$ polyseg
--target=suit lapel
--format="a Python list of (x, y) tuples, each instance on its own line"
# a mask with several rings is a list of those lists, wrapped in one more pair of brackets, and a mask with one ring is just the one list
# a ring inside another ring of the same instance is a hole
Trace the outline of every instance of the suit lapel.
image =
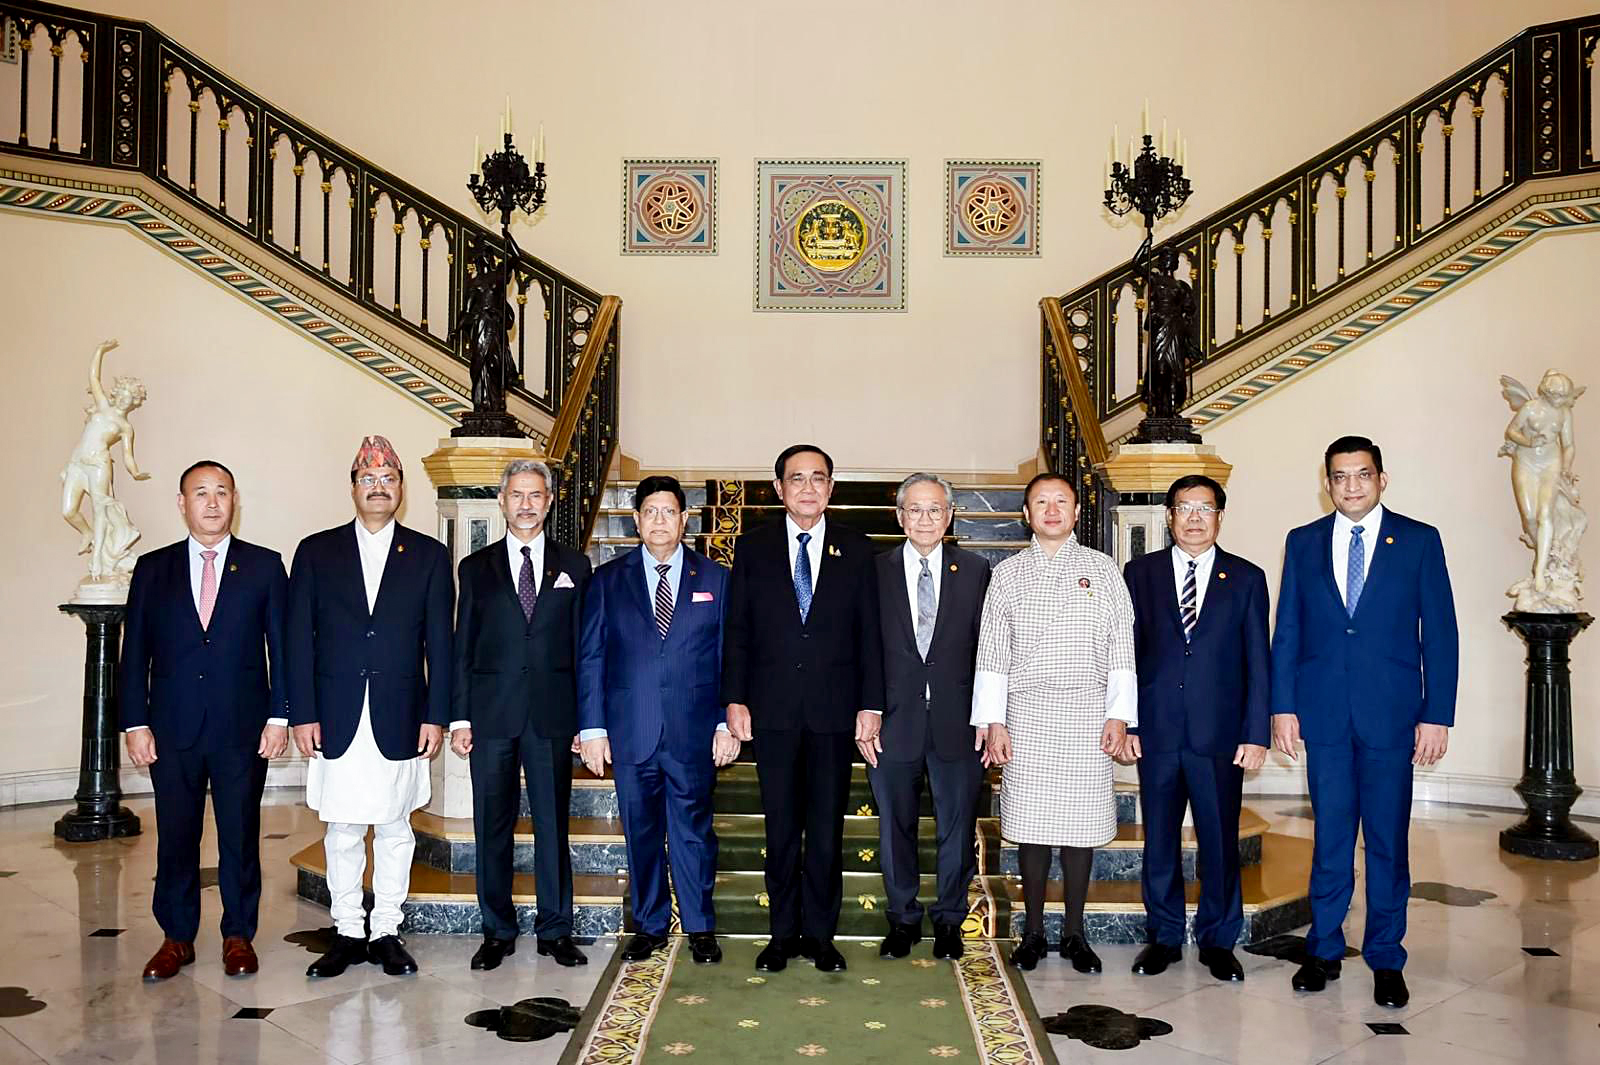
[[(915, 622), (907, 592), (904, 575), (904, 552), (909, 549), (909, 540), (900, 546), (880, 556), (881, 575), (880, 584), (880, 609), (887, 609), (896, 619), (906, 645), (915, 648)], [(885, 607), (885, 603), (897, 605)]]
[[(494, 558), (492, 567), (494, 584), (507, 599), (516, 612), (516, 616), (523, 616), (521, 602), (518, 591), (517, 578), (511, 571), (509, 554), (506, 545), (509, 535), (497, 542), (498, 550)], [(545, 549), (548, 557), (549, 547), (548, 543)]]
[[(940, 565), (944, 571), (937, 576), (938, 592), (936, 600), (935, 627), (929, 643), (930, 651), (938, 641), (942, 632), (948, 627), (946, 619), (956, 612), (954, 606), (964, 586), (963, 567), (952, 546), (947, 544), (942, 552)], [(909, 597), (901, 596), (906, 599), (909, 607)]]
[[(536, 623), (545, 611), (548, 594), (553, 591), (557, 578), (564, 570), (560, 550), (547, 535), (544, 547), (543, 574), (529, 624)], [(517, 599), (519, 614), (521, 611), (521, 601)], [(515, 599), (516, 591), (513, 586), (513, 595)]]
[(1333, 570), (1332, 539), (1334, 524), (1333, 516), (1329, 515), (1318, 530), (1317, 547), (1319, 554), (1318, 568), (1322, 575), (1325, 588), (1338, 605), (1341, 611), (1345, 609), (1345, 600), (1340, 594)]
[[(378, 592), (374, 599), (370, 614), (375, 617), (385, 600), (385, 592), (397, 581), (404, 579), (401, 569), (406, 565), (406, 529), (395, 522), (394, 531), (385, 561)], [(363, 581), (363, 604), (365, 601), (365, 590)]]
[(198, 607), (190, 580), (190, 564), (189, 545), (187, 539), (178, 544), (169, 573), (174, 595), (179, 597), (184, 604), (183, 615), (189, 620), (195, 633), (203, 632), (198, 613)]
[(1377, 531), (1378, 535), (1373, 535), (1367, 546), (1371, 561), (1368, 566), (1366, 578), (1363, 583), (1361, 597), (1357, 602), (1356, 615), (1360, 615), (1371, 597), (1371, 593), (1378, 584), (1379, 580), (1387, 575), (1390, 565), (1387, 560), (1397, 545), (1389, 542), (1395, 540), (1393, 516), (1392, 512), (1387, 512)]
[(1218, 546), (1213, 556), (1212, 567), (1198, 614), (1194, 636), (1198, 637), (1203, 629), (1207, 628), (1207, 620), (1217, 611), (1225, 608), (1230, 591), (1229, 586), (1232, 579), (1229, 575), (1231, 557)]
[(236, 585), (240, 576), (241, 565), (239, 548), (239, 541), (236, 537), (231, 540), (226, 563), (217, 568), (216, 574), (217, 584), (217, 597), (214, 603), (210, 626), (207, 631), (216, 631), (225, 616), (224, 610), (237, 598)]
[(1171, 547), (1160, 552), (1163, 563), (1154, 579), (1158, 589), (1162, 591), (1165, 602), (1163, 613), (1168, 619), (1180, 639), (1184, 637), (1180, 601), (1181, 592), (1172, 560)]
[(353, 521), (346, 529), (341, 550), (346, 555), (345, 564), (338, 568), (348, 574), (346, 581), (346, 594), (353, 595), (357, 608), (362, 614), (370, 619), (374, 612), (368, 605), (365, 587), (364, 572), (356, 525)]
[[(645, 571), (647, 549), (641, 544), (624, 563), (623, 581), (626, 587), (624, 594), (634, 606), (641, 616), (649, 620), (650, 625), (654, 627), (654, 614), (653, 603), (646, 594)], [(685, 584), (680, 580), (680, 594)], [(654, 558), (649, 558), (649, 564), (654, 565)]]
[[(681, 630), (679, 619), (683, 617), (686, 606), (692, 602), (692, 594), (696, 587), (701, 566), (713, 564), (692, 553), (685, 547), (683, 551), (682, 569), (678, 591), (675, 601), (673, 619), (667, 635), (669, 639)], [(651, 623), (654, 623), (653, 603), (651, 613)]]

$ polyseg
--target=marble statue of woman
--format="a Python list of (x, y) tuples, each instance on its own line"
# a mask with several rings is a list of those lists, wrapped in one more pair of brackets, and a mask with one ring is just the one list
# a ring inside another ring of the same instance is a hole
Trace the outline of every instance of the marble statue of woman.
[[(113, 493), (112, 450), (121, 442), (124, 463), (135, 480), (147, 480), (151, 474), (140, 471), (134, 456), (134, 432), (127, 415), (146, 400), (146, 387), (137, 379), (119, 376), (108, 391), (102, 386), (101, 373), (106, 353), (117, 347), (117, 340), (107, 340), (98, 346), (90, 363), (88, 391), (93, 401), (86, 408), (85, 424), (79, 441), (62, 472), (62, 516), (80, 535), (79, 553), (89, 555), (89, 571), (75, 600), (81, 602), (123, 602), (134, 563), (131, 548), (141, 535)], [(88, 502), (88, 515), (82, 513), (85, 497)]]
[(1498, 454), (1512, 458), (1512, 484), (1523, 527), (1522, 541), (1535, 551), (1531, 575), (1515, 583), (1506, 594), (1516, 600), (1516, 610), (1543, 613), (1576, 612), (1580, 606), (1582, 572), (1577, 548), (1587, 524), (1572, 466), (1575, 452), (1572, 407), (1585, 390), (1560, 371), (1550, 370), (1542, 378), (1534, 396), (1523, 385), (1509, 376), (1501, 376), (1502, 393), (1515, 411)]

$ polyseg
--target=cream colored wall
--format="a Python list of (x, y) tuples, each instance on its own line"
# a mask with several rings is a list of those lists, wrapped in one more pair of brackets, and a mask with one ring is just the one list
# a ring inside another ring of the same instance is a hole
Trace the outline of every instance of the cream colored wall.
[[(1285, 531), (1330, 511), (1320, 487), (1322, 450), (1345, 433), (1367, 435), (1381, 446), (1390, 481), (1384, 505), (1440, 528), (1452, 578), (1461, 635), (1462, 682), (1450, 753), (1435, 772), (1516, 779), (1522, 770), (1524, 644), (1498, 620), (1511, 606), (1503, 591), (1528, 570), (1532, 554), (1517, 541), (1520, 528), (1509, 485), (1509, 460), (1495, 457), (1511, 412), (1500, 394), (1499, 374), (1510, 374), (1531, 386), (1549, 367), (1564, 369), (1592, 391), (1576, 408), (1577, 474), (1587, 486), (1600, 480), (1600, 337), (1594, 323), (1594, 280), (1600, 259), (1600, 231), (1545, 237), (1327, 364), (1207, 431), (1206, 440), (1234, 465), (1222, 543), (1267, 569), (1275, 600)], [(1577, 777), (1595, 793), (1600, 787), (1600, 632), (1590, 631), (1572, 645)], [(1592, 598), (1600, 589), (1600, 539), (1592, 529), (1582, 548)], [(1591, 514), (1598, 513), (1592, 488), (1588, 495)]]
[(389, 435), (407, 466), (412, 492), (404, 515), (407, 525), (433, 531), (433, 493), (419, 461), (449, 429), (444, 419), (304, 340), (148, 243), (120, 228), (0, 214), (0, 318), (4, 318), (4, 362), (11, 385), (0, 392), (0, 423), (6, 434), (0, 464), (9, 509), (0, 541), (11, 563), (0, 626), (0, 779), (17, 772), (75, 768), (78, 761), (84, 632), (81, 622), (57, 611), (85, 572), (74, 534), (59, 517), (59, 473), (81, 430), (88, 360), (99, 340), (113, 336), (122, 345), (107, 357), (106, 375), (136, 375), (148, 386), (148, 403), (133, 414), (137, 461), (153, 478), (140, 483), (116, 469), (117, 494), (144, 535), (139, 550), (162, 546), (185, 535), (175, 504), (177, 476), (201, 456), (222, 461), (236, 473), (239, 490), (237, 535), (290, 555), (302, 535), (352, 518), (347, 468), (364, 433)]
[[(120, 12), (149, 19), (278, 104), (450, 204), (471, 210), (463, 185), (475, 133), (493, 140), (504, 94), (513, 94), (519, 131), (545, 121), (549, 146), (551, 215), (521, 243), (579, 279), (625, 299), (621, 447), (649, 468), (757, 468), (796, 437), (818, 440), (846, 467), (1012, 470), (1036, 451), (1037, 298), (1073, 287), (1133, 253), (1138, 234), (1106, 225), (1095, 205), (1112, 122), (1131, 134), (1145, 96), (1189, 136), (1196, 193), (1182, 220), (1193, 220), (1324, 149), (1531, 24), (1596, 11), (1596, 0), (1411, 0), (1156, 1), (1130, 5), (1035, 0), (984, 6), (961, 0), (897, 0), (827, 8), (764, 0), (701, 0), (673, 7), (643, 0), (456, 0), (450, 4), (378, 0), (281, 0), (266, 6), (230, 0), (115, 0)], [(909, 160), (908, 314), (754, 314), (751, 305), (755, 157), (902, 157)], [(620, 256), (620, 159), (636, 155), (720, 157), (720, 252), (714, 257)], [(943, 159), (1042, 158), (1043, 258), (1012, 260), (943, 258)]]

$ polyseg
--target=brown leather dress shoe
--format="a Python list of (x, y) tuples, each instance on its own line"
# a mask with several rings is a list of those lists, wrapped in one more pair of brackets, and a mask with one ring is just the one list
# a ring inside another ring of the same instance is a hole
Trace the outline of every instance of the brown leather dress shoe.
[(253, 974), (258, 971), (258, 959), (250, 941), (242, 937), (231, 936), (225, 938), (222, 951), (225, 973), (230, 976)]
[(175, 976), (183, 966), (193, 963), (196, 958), (192, 942), (183, 942), (165, 939), (162, 945), (150, 959), (143, 972), (143, 978), (148, 981), (164, 980)]

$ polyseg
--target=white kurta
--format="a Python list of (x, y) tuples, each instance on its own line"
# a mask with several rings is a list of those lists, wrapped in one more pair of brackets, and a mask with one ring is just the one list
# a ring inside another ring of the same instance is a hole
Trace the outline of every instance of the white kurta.
[(1037, 543), (994, 567), (981, 621), (973, 724), (1003, 721), (1011, 737), (1012, 759), (1003, 772), (1000, 799), (1001, 833), (1016, 843), (1098, 847), (1114, 839), (1117, 825), (1112, 760), (1100, 750), (1100, 738), (1108, 716), (1137, 724), (1137, 691), (1133, 639), (1133, 607), (1121, 573), (1106, 554), (1081, 546), (1073, 536), (1050, 558)]
[[(431, 801), (431, 776), (426, 758), (418, 757), (395, 761), (386, 758), (378, 746), (370, 723), (369, 689), (364, 694), (359, 726), (350, 746), (339, 758), (313, 757), (307, 769), (306, 804), (319, 813), (321, 821), (368, 825), (395, 822)], [(369, 612), (375, 606), (396, 526), (393, 521), (377, 533), (369, 533), (357, 520), (355, 530)]]

